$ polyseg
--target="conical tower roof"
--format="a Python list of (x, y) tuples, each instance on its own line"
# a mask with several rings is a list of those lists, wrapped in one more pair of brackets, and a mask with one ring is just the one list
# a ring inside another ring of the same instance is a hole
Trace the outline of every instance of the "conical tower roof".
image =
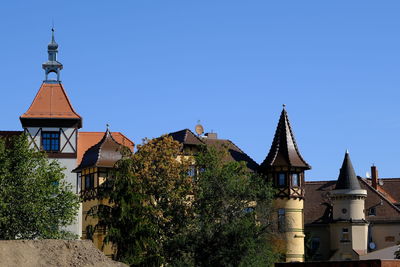
[(344, 159), (336, 185), (335, 190), (340, 189), (350, 189), (354, 190), (361, 189), (360, 185), (354, 170), (348, 151), (346, 151)]
[(293, 132), (291, 128), (287, 112), (284, 106), (281, 113), (279, 121), (274, 137), (271, 147), (267, 156), (261, 165), (261, 169), (265, 169), (271, 167), (297, 167), (305, 169), (311, 169), (311, 167), (302, 157), (297, 146)]

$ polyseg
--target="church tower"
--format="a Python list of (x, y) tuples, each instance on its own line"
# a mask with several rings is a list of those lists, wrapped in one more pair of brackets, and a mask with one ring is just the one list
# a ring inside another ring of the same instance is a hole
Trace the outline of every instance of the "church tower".
[(285, 257), (287, 262), (296, 261), (304, 262), (304, 220), (303, 216), (304, 202), (304, 171), (312, 168), (302, 157), (297, 146), (293, 132), (291, 128), (287, 112), (284, 105), (270, 150), (266, 158), (260, 166), (261, 173), (271, 182), (276, 191), (274, 205), (278, 226), (278, 230), (282, 235), (285, 242)]
[[(77, 175), (70, 172), (76, 167), (77, 155), (77, 149), (78, 131), (82, 126), (82, 119), (80, 115), (76, 113), (71, 104), (60, 80), (60, 72), (64, 66), (57, 61), (58, 45), (55, 41), (54, 34), (54, 29), (52, 29), (52, 39), (48, 46), (48, 61), (42, 64), (45, 74), (45, 79), (42, 84), (31, 105), (25, 113), (20, 118), (22, 126), (29, 139), (31, 147), (45, 151), (50, 159), (56, 159), (66, 168), (64, 172), (67, 180), (72, 186), (75, 193), (77, 190)], [(81, 212), (79, 212), (75, 224), (66, 229), (80, 236), (81, 234)], [(54, 78), (49, 77), (54, 74)]]
[(359, 256), (367, 253), (368, 229), (368, 223), (365, 219), (364, 206), (365, 199), (367, 196), (367, 191), (361, 188), (360, 184), (356, 175), (348, 152), (346, 152), (344, 159), (336, 185), (335, 189), (331, 191), (331, 197), (333, 204), (333, 221), (330, 225), (331, 246), (331, 250), (335, 251), (334, 255), (331, 258), (331, 260), (358, 260)]

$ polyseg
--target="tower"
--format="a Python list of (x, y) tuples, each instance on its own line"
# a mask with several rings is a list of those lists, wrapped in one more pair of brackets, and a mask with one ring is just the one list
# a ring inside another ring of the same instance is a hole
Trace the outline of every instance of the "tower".
[(278, 230), (282, 235), (285, 242), (285, 259), (287, 262), (294, 261), (304, 261), (304, 220), (303, 216), (304, 202), (304, 171), (312, 168), (302, 157), (297, 146), (293, 132), (291, 128), (287, 112), (284, 105), (271, 147), (267, 156), (260, 166), (260, 172), (270, 181), (277, 192), (275, 196), (274, 205), (278, 226)]
[(331, 258), (331, 260), (354, 260), (359, 259), (359, 255), (367, 254), (368, 228), (368, 223), (365, 219), (364, 206), (365, 199), (367, 196), (367, 191), (361, 188), (360, 184), (354, 170), (348, 151), (347, 150), (344, 159), (336, 185), (335, 189), (331, 191), (331, 197), (333, 204), (333, 221), (330, 225), (331, 249), (335, 251), (334, 255)]
[[(71, 104), (60, 80), (60, 72), (63, 67), (61, 63), (57, 61), (58, 44), (54, 40), (54, 31), (52, 28), (52, 39), (48, 46), (48, 61), (42, 65), (45, 72), (45, 79), (42, 84), (31, 105), (25, 113), (20, 116), (20, 120), (23, 128), (28, 137), (31, 147), (45, 151), (50, 159), (57, 159), (65, 168), (64, 172), (66, 177), (66, 181), (71, 184), (74, 192), (77, 190), (77, 175), (70, 172), (76, 167), (77, 153), (77, 149), (78, 129), (82, 127), (82, 118), (76, 113)], [(76, 223), (66, 229), (80, 236), (81, 234), (81, 212), (78, 212)], [(49, 79), (49, 73), (56, 73), (56, 79)]]
[(81, 162), (77, 168), (72, 171), (79, 174), (82, 179), (80, 187), (81, 188), (80, 197), (82, 201), (82, 210), (84, 215), (82, 219), (82, 239), (91, 239), (97, 248), (103, 251), (106, 255), (111, 257), (114, 252), (111, 245), (103, 243), (105, 235), (104, 229), (98, 227), (97, 225), (99, 221), (97, 217), (91, 216), (90, 217), (89, 212), (93, 207), (97, 207), (100, 205), (110, 205), (108, 198), (104, 197), (104, 192), (110, 189), (107, 182), (110, 172), (116, 162), (122, 158), (121, 150), (123, 149), (123, 145), (122, 145), (116, 141), (107, 127), (107, 129), (102, 138), (99, 142), (88, 149), (84, 154)]

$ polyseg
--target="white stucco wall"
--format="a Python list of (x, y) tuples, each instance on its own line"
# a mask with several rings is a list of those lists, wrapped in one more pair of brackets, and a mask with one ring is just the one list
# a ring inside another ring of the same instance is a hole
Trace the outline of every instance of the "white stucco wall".
[[(65, 175), (65, 179), (72, 187), (72, 192), (77, 193), (77, 174), (71, 171), (76, 168), (77, 164), (76, 161), (77, 161), (76, 157), (74, 158), (62, 158), (52, 159), (60, 162), (61, 166), (65, 167), (64, 173)], [(62, 153), (73, 153), (76, 151), (77, 143), (77, 139), (76, 137), (77, 131), (74, 132), (75, 128), (62, 128), (64, 134), (60, 131), (60, 149), (64, 148)], [(80, 238), (82, 234), (82, 204), (80, 204), (80, 207), (76, 216), (75, 222), (66, 228), (69, 231), (75, 234)], [(40, 148), (41, 138), (40, 127), (31, 127), (25, 129), (30, 135), (34, 140), (38, 148)], [(61, 127), (55, 127), (49, 128), (44, 126), (41, 130), (44, 131), (52, 131), (59, 132)], [(32, 142), (31, 147), (35, 149), (35, 145)], [(67, 142), (67, 138), (70, 138), (68, 144)], [(30, 141), (32, 139), (28, 137)]]

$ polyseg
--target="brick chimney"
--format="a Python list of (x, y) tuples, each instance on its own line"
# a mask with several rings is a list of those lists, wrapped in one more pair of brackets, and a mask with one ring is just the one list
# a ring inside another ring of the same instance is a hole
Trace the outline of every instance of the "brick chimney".
[(210, 132), (212, 133), (206, 133), (205, 136), (210, 139), (217, 139), (217, 133)]
[(372, 165), (374, 166), (371, 166), (371, 175), (372, 187), (375, 189), (377, 189), (378, 183), (378, 172), (376, 166)]

